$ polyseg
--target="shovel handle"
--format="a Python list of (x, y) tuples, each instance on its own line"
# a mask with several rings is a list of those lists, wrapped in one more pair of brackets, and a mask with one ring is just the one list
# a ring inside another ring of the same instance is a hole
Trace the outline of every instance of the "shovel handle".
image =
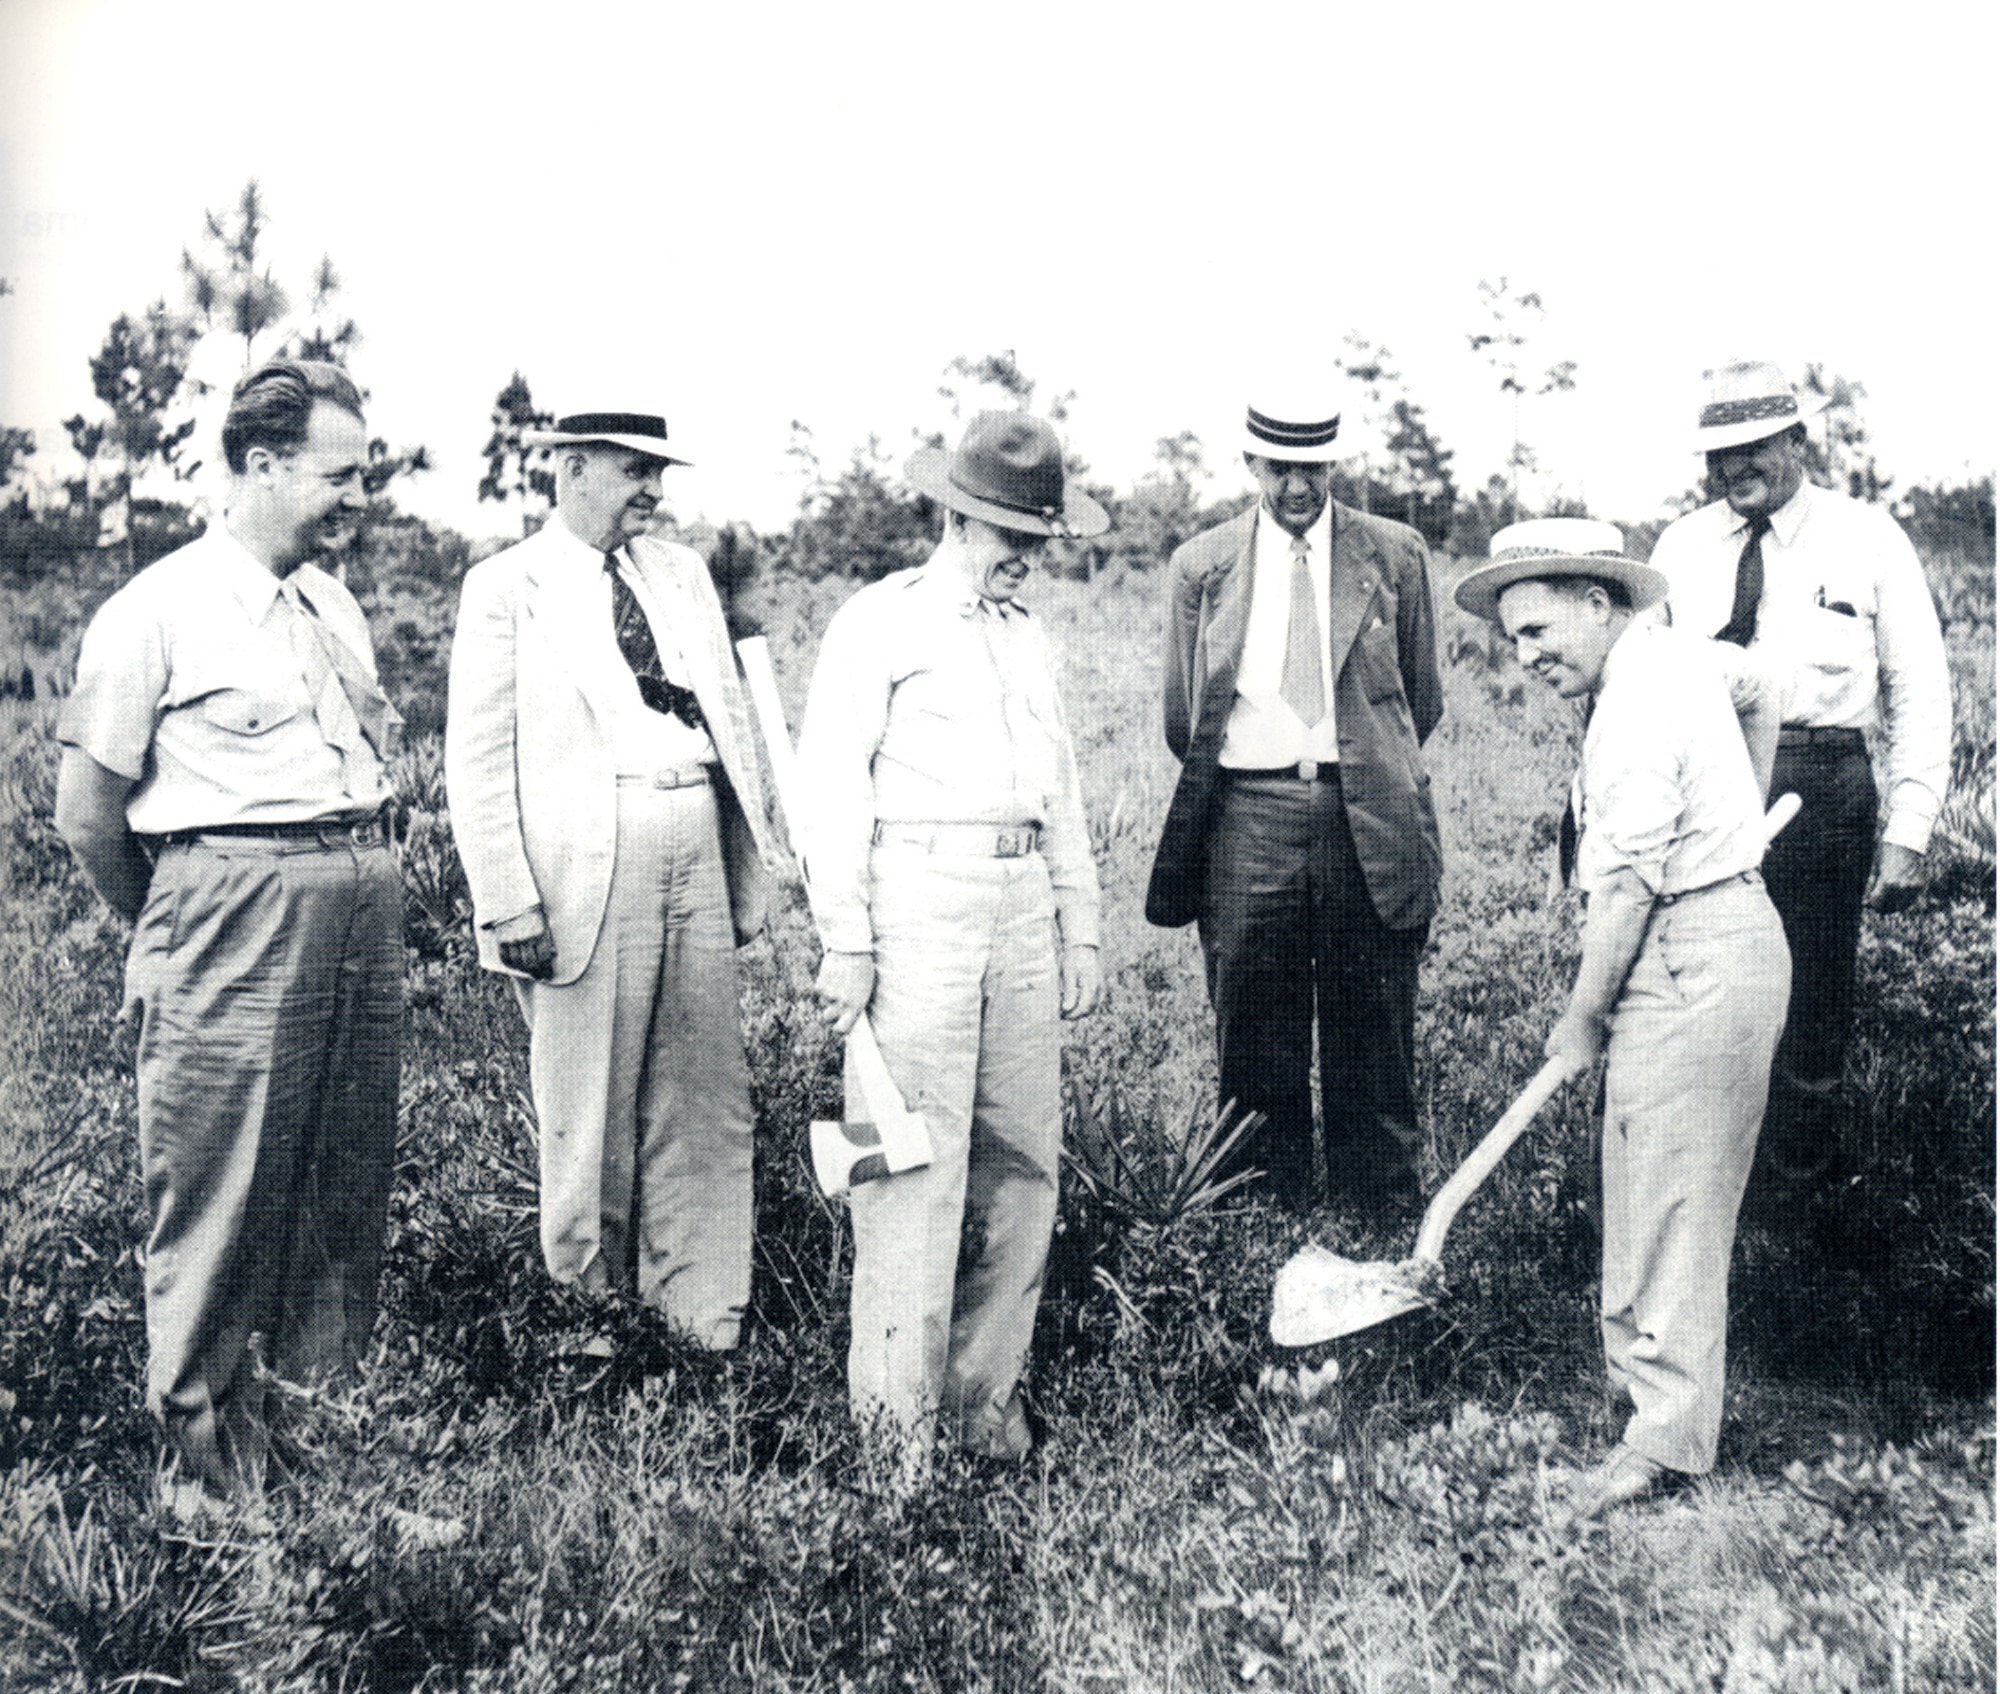
[(1430, 1203), (1422, 1221), (1414, 1257), (1433, 1263), (1440, 1259), (1444, 1237), (1462, 1206), (1479, 1187), (1571, 1074), (1565, 1058), (1549, 1058), (1512, 1105), (1482, 1140)]

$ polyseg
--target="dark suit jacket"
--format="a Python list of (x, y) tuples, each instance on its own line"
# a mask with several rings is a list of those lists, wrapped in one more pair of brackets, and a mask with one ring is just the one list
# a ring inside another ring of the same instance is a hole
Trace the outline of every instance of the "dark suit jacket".
[[(1419, 749), (1442, 712), (1428, 551), (1411, 528), (1334, 504), (1332, 508), (1332, 553), (1329, 627), (1342, 787), (1348, 820), (1373, 904), (1386, 926), (1401, 929), (1426, 924), (1434, 914), (1441, 859), (1436, 819)], [(1169, 565), (1165, 678), (1165, 735), (1183, 767), (1164, 827), (1147, 894), (1146, 917), (1171, 928), (1193, 921), (1203, 911), (1210, 812), (1217, 788), (1217, 758), (1233, 700), (1249, 607), (1256, 508), (1191, 539), (1175, 552)]]

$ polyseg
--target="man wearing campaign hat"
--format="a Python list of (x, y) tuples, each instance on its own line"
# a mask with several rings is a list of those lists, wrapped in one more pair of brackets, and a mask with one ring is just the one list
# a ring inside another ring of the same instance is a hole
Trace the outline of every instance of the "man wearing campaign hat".
[[(1766, 1158), (1786, 1177), (1812, 1176), (1837, 1158), (1839, 1143), (1837, 1104), (1854, 997), (1860, 916), (1864, 902), (1883, 912), (1899, 911), (1915, 899), (1925, 850), (1949, 780), (1951, 728), (1948, 671), (1938, 621), (1915, 551), (1887, 511), (1811, 484), (1807, 477), (1807, 417), (1816, 412), (1774, 364), (1744, 361), (1710, 370), (1696, 437), (1716, 499), (1669, 526), (1651, 560), (1665, 577), (1675, 625), (1750, 649), (1779, 679), (1783, 716), (1775, 786), (1801, 795), (1804, 810), (1775, 845), (1764, 869), (1795, 957), (1792, 999), (1773, 1084)], [(1882, 794), (1871, 767), (1865, 733), (1880, 721), (1885, 730)]]
[(1491, 561), (1458, 584), (1457, 604), (1502, 626), (1523, 665), (1587, 711), (1582, 761), (1571, 791), (1576, 879), (1588, 898), (1581, 965), (1569, 1000), (1545, 1044), (1575, 1074), (1604, 1057), (1602, 1333), (1610, 1374), (1634, 1406), (1620, 1443), (1588, 1479), (1575, 1506), (1588, 1515), (1713, 1468), (1722, 1413), (1728, 1270), (1736, 1219), (1751, 1165), (1790, 974), (1783, 931), (1757, 870), (1766, 840), (1763, 806), (1778, 729), (1773, 688), (1762, 668), (1736, 648), (1638, 617), (1667, 592), (1659, 573), (1626, 559), (1617, 526), (1586, 519), (1544, 519), (1514, 525), (1493, 536)]
[(472, 893), (481, 964), (513, 977), (530, 1029), (530, 1068), (540, 1150), (542, 1252), (553, 1276), (592, 1291), (632, 1291), (708, 1348), (735, 1346), (751, 1277), (753, 1117), (739, 1023), (735, 946), (763, 928), (768, 865), (779, 862), (746, 702), (720, 604), (700, 555), (650, 534), (666, 465), (683, 464), (658, 415), (608, 412), (573, 415), (525, 440), (555, 449), (556, 510), (536, 535), (475, 566), (465, 577), (451, 660), (445, 766), (453, 827)]
[(1341, 404), (1332, 385), (1284, 397), (1260, 397), (1248, 408), (1242, 449), (1262, 496), (1257, 507), (1184, 543), (1168, 565), (1165, 671), (1166, 740), (1183, 765), (1152, 870), (1145, 914), (1158, 925), (1199, 924), (1218, 1036), (1221, 1100), (1266, 1115), (1262, 1130), (1239, 1145), (1235, 1165), (1265, 1168), (1280, 1200), (1297, 1209), (1315, 1202), (1310, 1072), (1317, 1013), (1327, 1189), (1372, 1209), (1416, 1196), (1419, 1150), (1412, 1079), (1417, 964), (1435, 909), (1441, 859), (1437, 824), (1419, 750), (1442, 713), (1428, 552), (1416, 531), (1329, 499)]
[(851, 1200), (855, 1238), (849, 1382), (856, 1417), (895, 1439), (906, 1479), (925, 1473), (933, 1430), (986, 1457), (1019, 1459), (1031, 1446), (1020, 1390), (1056, 1211), (1061, 1137), (1059, 1019), (1091, 1013), (1101, 996), (1098, 882), (1047, 635), (1016, 596), (1051, 537), (1092, 537), (1109, 527), (1101, 507), (1066, 484), (1061, 443), (1048, 423), (1018, 411), (976, 416), (956, 450), (923, 449), (906, 466), (910, 485), (944, 510), (944, 535), (928, 562), (861, 589), (834, 615), (818, 654), (799, 749), (806, 798), (798, 821), (825, 955), (818, 983), (828, 1021), (843, 1035), (865, 1010), (895, 1085), (927, 1122), (935, 1157), (928, 1166), (855, 1187)]

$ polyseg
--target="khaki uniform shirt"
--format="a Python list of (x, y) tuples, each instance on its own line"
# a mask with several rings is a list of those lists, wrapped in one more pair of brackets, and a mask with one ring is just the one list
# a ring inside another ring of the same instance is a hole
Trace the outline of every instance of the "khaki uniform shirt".
[(934, 561), (863, 588), (841, 607), (827, 629), (813, 677), (799, 752), (806, 866), (821, 937), (831, 951), (870, 952), (869, 851), (876, 822), (1040, 825), (1064, 945), (1099, 943), (1099, 885), (1083, 813), (1072, 745), (1056, 688), (1052, 652), (1040, 626), (1023, 606), (989, 601), (975, 592), (952, 564)]

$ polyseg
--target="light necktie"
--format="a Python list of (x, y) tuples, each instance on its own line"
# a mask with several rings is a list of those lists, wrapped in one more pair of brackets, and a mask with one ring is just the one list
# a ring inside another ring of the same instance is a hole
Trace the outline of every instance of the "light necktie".
[(295, 579), (287, 578), (279, 584), (279, 593), (288, 610), (288, 639), (301, 669), (322, 738), (341, 754), (344, 786), (356, 799), (372, 795), (380, 788), (380, 764), (387, 756), (389, 706), (386, 698), (341, 639), (327, 627)]
[(1716, 634), (1715, 639), (1747, 648), (1756, 631), (1758, 612), (1764, 588), (1764, 566), (1761, 547), (1762, 540), (1772, 527), (1769, 515), (1760, 513), (1751, 517), (1747, 539), (1739, 557), (1731, 613), (1727, 622)]
[(677, 717), (690, 728), (704, 731), (707, 725), (694, 691), (667, 679), (654, 633), (635, 593), (618, 570), (618, 553), (609, 550), (604, 556), (605, 569), (611, 585), (613, 626), (616, 643), (635, 679), (643, 703), (651, 710)]
[(1322, 638), (1305, 537), (1295, 536), (1292, 540), (1291, 594), (1285, 659), (1281, 682), (1281, 696), (1308, 728), (1316, 725), (1325, 714), (1325, 696), (1321, 658)]

